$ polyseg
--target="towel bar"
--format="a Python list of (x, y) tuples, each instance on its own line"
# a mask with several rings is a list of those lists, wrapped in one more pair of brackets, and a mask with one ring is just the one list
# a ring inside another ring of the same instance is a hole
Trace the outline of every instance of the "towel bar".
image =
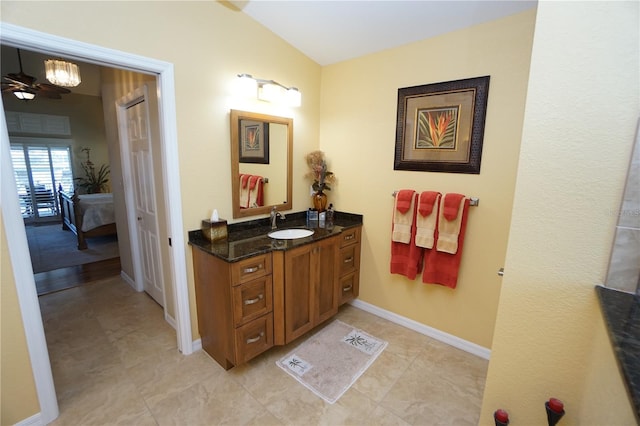
[[(475, 197), (469, 197), (470, 202), (469, 205), (472, 206), (478, 206), (479, 204), (479, 198)], [(393, 196), (391, 197), (395, 197), (398, 191), (394, 191), (391, 195)]]

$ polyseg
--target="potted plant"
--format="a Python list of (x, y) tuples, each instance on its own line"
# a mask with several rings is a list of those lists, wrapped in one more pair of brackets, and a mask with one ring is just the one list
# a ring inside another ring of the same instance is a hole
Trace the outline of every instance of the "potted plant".
[(110, 169), (108, 165), (102, 164), (97, 172), (89, 156), (90, 148), (84, 148), (81, 150), (87, 153), (87, 162), (81, 163), (85, 176), (83, 177), (79, 177), (74, 179), (76, 182), (76, 186), (83, 188), (86, 194), (99, 193), (104, 191), (109, 180)]
[(108, 176), (110, 172), (108, 165), (101, 165), (97, 172), (93, 166), (94, 165), (88, 166), (82, 162), (82, 167), (85, 173), (85, 177), (75, 178), (76, 186), (83, 188), (87, 194), (98, 193), (103, 192), (109, 180)]

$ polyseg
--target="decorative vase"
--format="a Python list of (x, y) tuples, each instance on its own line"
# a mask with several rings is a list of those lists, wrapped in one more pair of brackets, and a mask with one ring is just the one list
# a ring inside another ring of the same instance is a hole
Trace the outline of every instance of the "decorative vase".
[(322, 192), (324, 191), (320, 190), (319, 189), (312, 197), (313, 204), (315, 209), (319, 212), (323, 212), (326, 210), (327, 202), (327, 195)]

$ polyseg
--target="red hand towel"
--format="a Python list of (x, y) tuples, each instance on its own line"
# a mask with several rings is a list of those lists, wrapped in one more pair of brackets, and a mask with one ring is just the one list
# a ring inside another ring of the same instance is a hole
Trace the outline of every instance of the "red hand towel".
[(260, 176), (256, 176), (252, 175), (249, 178), (249, 189), (252, 190), (254, 189), (258, 180), (259, 178), (260, 180)]
[(257, 196), (257, 197), (256, 201), (258, 206), (264, 206), (264, 194), (263, 196), (264, 183), (263, 179), (260, 179), (258, 183)]
[(240, 174), (241, 184), (242, 188), (247, 188), (247, 184), (249, 179), (251, 176), (252, 175), (243, 174), (241, 176)]
[(414, 190), (400, 190), (396, 195), (396, 209), (404, 214), (408, 211), (411, 206), (411, 202), (414, 194)]
[(411, 228), (415, 226), (416, 211), (415, 204), (417, 203), (415, 191), (411, 190), (402, 190), (397, 193), (394, 202), (393, 218), (392, 241), (409, 244), (411, 239)]
[[(469, 201), (467, 198), (464, 203), (462, 215), (461, 224), (458, 240), (458, 249), (455, 254), (438, 251), (434, 248), (430, 250), (425, 250), (424, 261), (424, 269), (422, 279), (423, 283), (429, 283), (443, 285), (455, 289), (457, 285), (457, 281), (463, 248), (464, 237), (466, 229)], [(437, 236), (437, 228), (436, 230), (436, 238)]]
[(419, 199), (419, 203), (418, 210), (421, 215), (425, 217), (430, 215), (432, 213), (435, 201), (439, 194), (438, 192), (432, 191), (425, 191), (420, 194)]
[(413, 209), (413, 223), (411, 227), (411, 238), (408, 244), (397, 242), (392, 240), (391, 245), (391, 251), (390, 272), (393, 274), (398, 274), (403, 275), (412, 280), (413, 280), (422, 269), (423, 249), (415, 245), (416, 227), (415, 215), (417, 214), (417, 209)]
[(455, 220), (458, 214), (458, 210), (462, 200), (465, 196), (463, 194), (451, 193), (447, 193), (444, 198), (444, 206), (443, 215), (446, 219), (450, 221)]
[(430, 249), (434, 246), (435, 238), (435, 229), (437, 226), (438, 220), (439, 200), (441, 195), (439, 192), (425, 191), (420, 194), (418, 200), (418, 206), (419, 213), (416, 218), (416, 230), (415, 244), (420, 247)]

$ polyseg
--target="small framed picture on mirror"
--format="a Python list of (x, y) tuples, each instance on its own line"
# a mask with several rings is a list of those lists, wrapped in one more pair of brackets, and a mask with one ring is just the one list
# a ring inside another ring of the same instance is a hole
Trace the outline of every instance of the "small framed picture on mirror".
[(247, 120), (244, 119), (240, 121), (239, 163), (250, 163), (269, 164), (269, 123), (261, 121)]

